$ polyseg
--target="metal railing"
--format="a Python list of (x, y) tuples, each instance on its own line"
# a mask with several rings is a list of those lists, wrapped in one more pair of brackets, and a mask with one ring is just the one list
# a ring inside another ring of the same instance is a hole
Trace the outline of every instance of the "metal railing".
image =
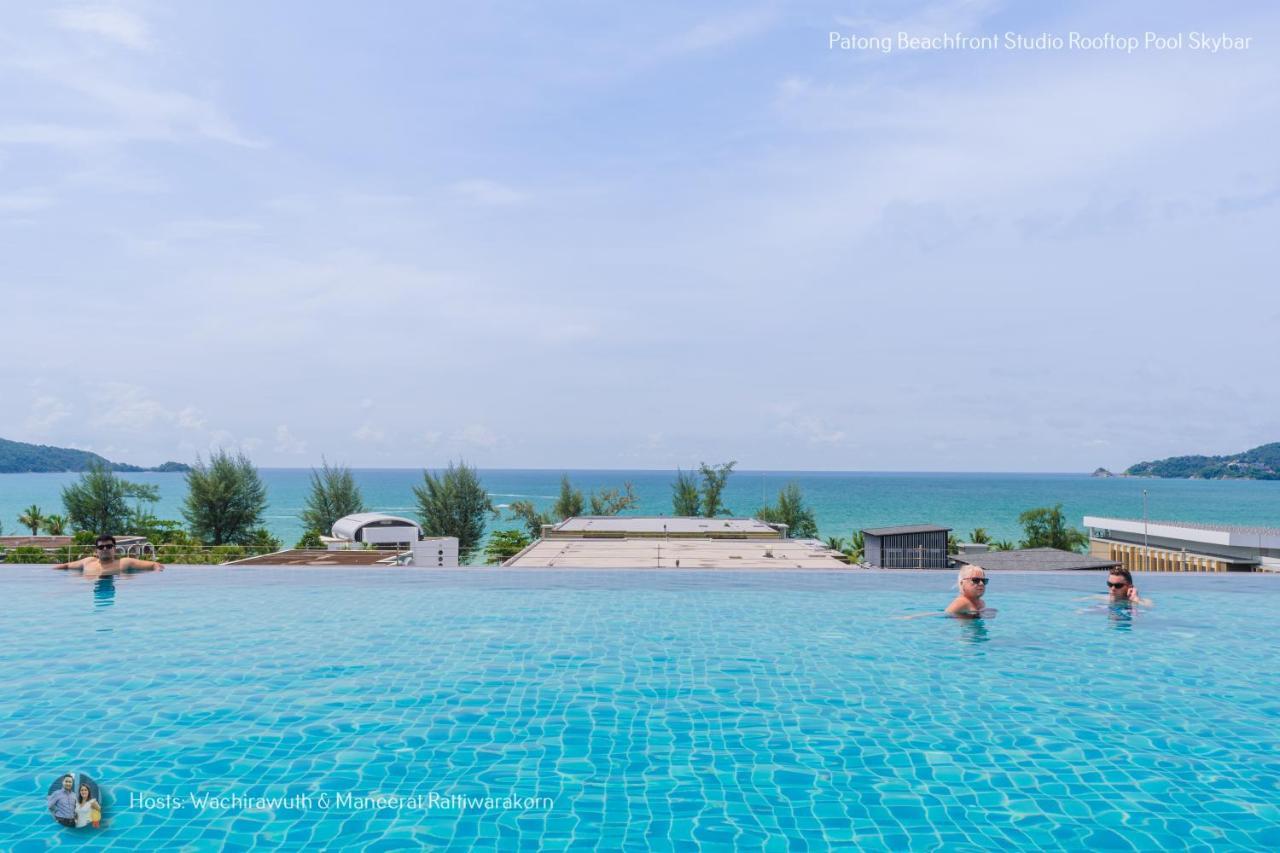
[[(147, 542), (120, 548), (116, 556), (158, 561), (163, 564), (215, 565), (278, 552), (280, 548), (267, 545), (222, 545), (216, 546), (173, 544), (154, 544)], [(44, 548), (37, 546), (20, 546), (0, 552), (0, 563), (51, 564), (72, 562), (96, 555), (93, 544), (83, 545), (68, 545), (51, 548)]]
[(945, 548), (932, 548), (917, 547), (913, 548), (881, 548), (881, 566), (885, 568), (946, 568), (948, 564), (948, 556)]

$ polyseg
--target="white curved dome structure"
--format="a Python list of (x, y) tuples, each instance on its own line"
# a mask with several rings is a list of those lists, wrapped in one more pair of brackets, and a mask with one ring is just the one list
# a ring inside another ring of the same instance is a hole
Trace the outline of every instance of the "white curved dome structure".
[(380, 513), (359, 513), (346, 516), (335, 522), (331, 530), (333, 538), (372, 544), (416, 543), (422, 536), (422, 530), (419, 524), (409, 519)]

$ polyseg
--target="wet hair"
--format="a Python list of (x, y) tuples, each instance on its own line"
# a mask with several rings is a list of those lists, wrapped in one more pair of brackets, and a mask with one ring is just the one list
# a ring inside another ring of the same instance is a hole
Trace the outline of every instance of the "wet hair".
[(1132, 586), (1133, 582), (1131, 574), (1129, 570), (1121, 567), (1113, 567), (1108, 574), (1122, 577), (1128, 585)]
[(114, 545), (117, 543), (113, 535), (103, 533), (98, 536), (95, 541), (95, 546), (100, 546), (105, 544)]

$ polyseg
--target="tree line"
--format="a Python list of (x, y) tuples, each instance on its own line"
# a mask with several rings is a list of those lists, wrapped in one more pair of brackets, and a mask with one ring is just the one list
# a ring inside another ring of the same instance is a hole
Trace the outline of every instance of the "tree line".
[[(157, 486), (126, 481), (105, 465), (94, 466), (61, 492), (64, 513), (47, 515), (35, 504), (24, 510), (17, 521), (34, 535), (74, 533), (76, 544), (88, 544), (100, 533), (141, 535), (158, 547), (170, 562), (220, 562), (245, 554), (280, 550), (281, 544), (263, 525), (269, 495), (257, 469), (244, 454), (218, 450), (206, 461), (199, 459), (186, 474), (187, 493), (181, 507), (182, 521), (157, 518), (152, 509), (159, 496)], [(520, 523), (523, 529), (496, 530), (485, 540), (489, 520), (499, 515), (474, 468), (460, 461), (437, 473), (424, 469), (422, 483), (413, 487), (418, 519), (426, 536), (456, 536), (464, 561), (475, 557), (483, 543), (485, 562), (501, 563), (541, 537), (545, 527), (579, 515), (614, 516), (634, 508), (639, 503), (631, 482), (585, 495), (564, 474), (557, 499), (545, 510), (529, 500), (514, 501), (505, 520)], [(324, 461), (321, 468), (312, 470), (307, 498), (300, 516), (305, 532), (295, 547), (318, 548), (338, 518), (367, 511), (363, 495), (349, 468)], [(696, 471), (677, 469), (671, 496), (672, 516), (713, 518), (734, 515), (723, 496), (736, 461), (715, 464), (701, 463)], [(1066, 525), (1060, 505), (1024, 511), (1019, 518), (1025, 534), (1020, 547), (1052, 547), (1078, 551), (1087, 545), (1087, 535)], [(758, 508), (753, 517), (774, 525), (784, 525), (790, 538), (818, 538), (817, 521), (798, 484), (791, 481), (779, 491), (775, 502)], [(850, 538), (827, 537), (826, 545), (857, 563), (863, 557), (862, 533), (856, 530)], [(993, 542), (983, 527), (971, 531), (969, 539), (1002, 551), (1016, 547), (1008, 540)], [(956, 553), (959, 543), (949, 536), (949, 550)]]

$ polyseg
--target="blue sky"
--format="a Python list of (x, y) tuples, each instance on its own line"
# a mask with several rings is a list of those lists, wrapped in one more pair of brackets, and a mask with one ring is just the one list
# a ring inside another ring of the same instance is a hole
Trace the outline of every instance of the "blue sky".
[[(1183, 452), (1233, 452), (1280, 437), (1278, 253), (1280, 226), (1280, 10), (1269, 4), (820, 3), (219, 4), (31, 4), (7, 10), (0, 52), (0, 296), (7, 316), (0, 342), (0, 437), (88, 448), (125, 462), (189, 460), (213, 447), (242, 448), (261, 465), (435, 466), (460, 457), (484, 467), (666, 468), (732, 458), (748, 469), (1088, 470)], [(1253, 38), (1246, 51), (832, 52), (828, 33), (1070, 33), (1222, 32)]]

